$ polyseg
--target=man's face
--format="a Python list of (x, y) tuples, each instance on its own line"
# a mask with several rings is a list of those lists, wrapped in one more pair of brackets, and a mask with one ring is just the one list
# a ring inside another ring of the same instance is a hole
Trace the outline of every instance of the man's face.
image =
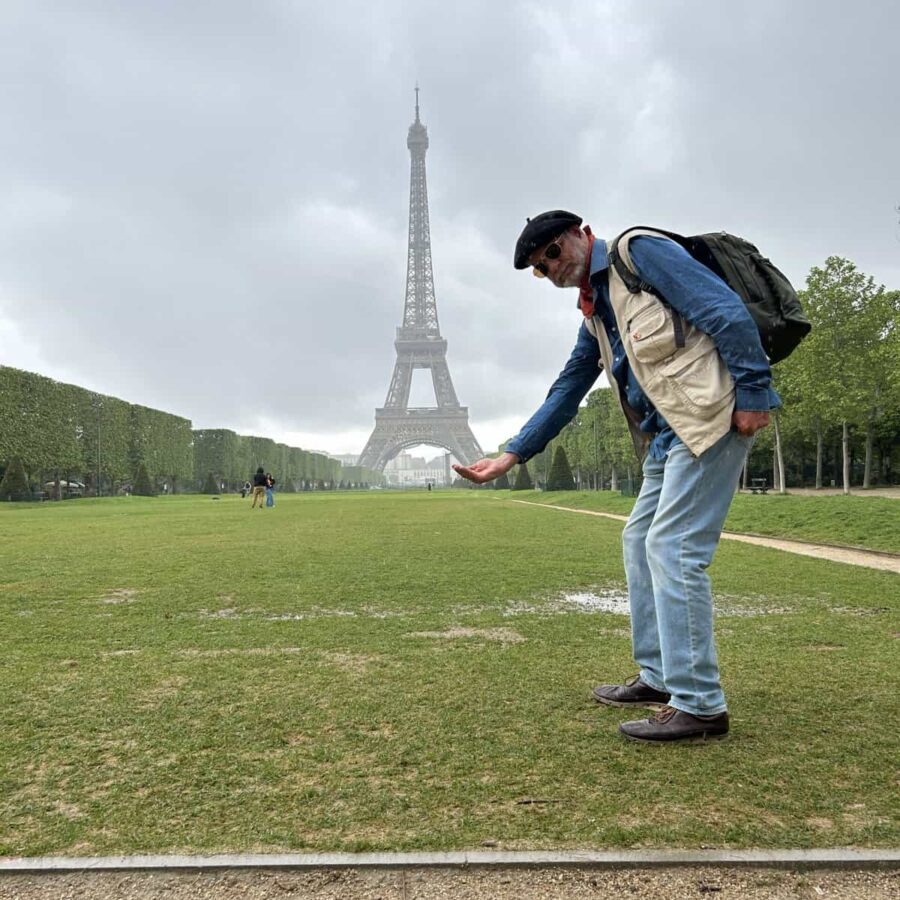
[(587, 252), (589, 243), (583, 231), (577, 227), (566, 231), (558, 237), (537, 250), (529, 258), (529, 263), (533, 268), (534, 274), (540, 277), (545, 277), (558, 287), (579, 287), (588, 268)]

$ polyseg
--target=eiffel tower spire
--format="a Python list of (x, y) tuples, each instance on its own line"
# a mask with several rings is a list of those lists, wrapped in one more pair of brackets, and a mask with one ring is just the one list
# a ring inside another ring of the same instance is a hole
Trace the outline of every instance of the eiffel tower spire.
[[(360, 458), (359, 465), (379, 471), (403, 449), (420, 444), (441, 446), (464, 464), (470, 464), (484, 455), (468, 424), (468, 410), (459, 404), (446, 361), (447, 341), (440, 335), (433, 277), (425, 160), (429, 143), (427, 130), (420, 120), (419, 89), (416, 84), (415, 120), (409, 128), (407, 139), (411, 162), (407, 279), (402, 325), (397, 330), (395, 344), (397, 358), (384, 407), (376, 409), (376, 425)], [(413, 408), (408, 407), (413, 369), (430, 368), (437, 407)]]

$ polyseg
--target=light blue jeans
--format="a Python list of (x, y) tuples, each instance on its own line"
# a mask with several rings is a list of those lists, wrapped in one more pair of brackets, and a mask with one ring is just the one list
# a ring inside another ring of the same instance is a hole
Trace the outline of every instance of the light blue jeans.
[(710, 580), (706, 570), (711, 562), (752, 440), (732, 431), (697, 458), (677, 439), (672, 445), (665, 461), (646, 459), (643, 466), (644, 482), (623, 534), (624, 556), (631, 614), (633, 650), (643, 683), (671, 694), (670, 706), (695, 715), (715, 715), (727, 709), (720, 682), (713, 628), (713, 611)]

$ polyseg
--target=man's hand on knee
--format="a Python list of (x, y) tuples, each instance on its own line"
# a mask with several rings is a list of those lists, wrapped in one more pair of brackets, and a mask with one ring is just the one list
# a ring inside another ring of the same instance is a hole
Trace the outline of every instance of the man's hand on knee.
[(732, 419), (732, 423), (737, 431), (742, 435), (746, 437), (752, 436), (759, 430), (768, 426), (770, 419), (768, 412), (736, 410), (733, 414)]

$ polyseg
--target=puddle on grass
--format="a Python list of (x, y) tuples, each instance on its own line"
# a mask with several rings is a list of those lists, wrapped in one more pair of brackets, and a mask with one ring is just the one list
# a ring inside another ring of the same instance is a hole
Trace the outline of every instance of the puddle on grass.
[(598, 593), (580, 592), (563, 595), (563, 602), (574, 608), (588, 611), (607, 612), (623, 615), (630, 615), (630, 609), (628, 596), (625, 592), (609, 589), (611, 590), (602, 590)]
[(526, 614), (553, 615), (571, 612), (606, 612), (623, 615), (629, 615), (628, 593), (620, 589), (611, 588), (592, 591), (565, 593), (542, 601), (516, 602), (509, 605), (503, 610), (503, 616), (513, 616)]
[[(620, 588), (599, 588), (592, 591), (564, 593), (544, 601), (512, 603), (503, 610), (503, 616), (513, 616), (525, 614), (552, 615), (574, 612), (587, 613), (611, 613), (617, 615), (630, 616), (630, 608), (627, 591)], [(715, 613), (722, 617), (754, 617), (789, 614), (795, 610), (785, 607), (771, 607), (764, 605), (765, 597), (735, 597), (717, 594), (714, 598)], [(757, 605), (749, 605), (755, 601)]]

